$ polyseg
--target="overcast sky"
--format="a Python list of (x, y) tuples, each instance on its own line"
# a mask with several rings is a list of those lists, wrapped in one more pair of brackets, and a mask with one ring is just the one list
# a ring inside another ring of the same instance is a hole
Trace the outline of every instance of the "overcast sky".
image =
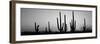
[[(66, 22), (68, 27), (68, 31), (70, 31), (70, 26), (69, 28), (72, 17), (72, 10), (58, 10), (54, 9), (56, 10), (48, 9), (43, 9), (29, 8), (21, 8), (21, 31), (34, 31), (34, 26), (35, 28), (34, 24), (35, 25), (34, 23), (36, 22), (36, 24), (40, 25), (39, 29), (43, 31), (48, 24), (48, 20), (50, 22), (50, 26), (53, 31), (58, 31), (57, 26), (57, 18), (56, 20), (57, 16), (59, 20), (59, 12), (61, 12), (62, 20), (62, 24), (64, 21), (64, 15), (66, 15)], [(76, 21), (76, 27), (77, 25), (76, 29), (79, 30), (81, 30), (79, 29), (83, 26), (84, 22), (84, 17), (86, 19), (86, 23), (87, 27), (92, 27), (92, 11), (85, 11), (79, 10), (81, 11), (77, 10), (74, 10), (74, 17)]]

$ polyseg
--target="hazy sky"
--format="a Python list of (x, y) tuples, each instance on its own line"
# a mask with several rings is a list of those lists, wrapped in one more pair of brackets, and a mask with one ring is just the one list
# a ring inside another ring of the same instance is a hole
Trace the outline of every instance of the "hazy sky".
[[(43, 31), (44, 31), (45, 27), (47, 27), (48, 23), (49, 20), (50, 24), (50, 28), (54, 31), (58, 31), (57, 26), (57, 18), (56, 20), (57, 16), (59, 20), (59, 12), (61, 12), (62, 22), (63, 24), (64, 20), (64, 15), (66, 15), (66, 21), (68, 28), (68, 32), (70, 30), (70, 26), (69, 28), (72, 17), (72, 10), (58, 10), (54, 9), (56, 10), (52, 9), (43, 9), (29, 8), (21, 8), (21, 31), (34, 31), (34, 26), (35, 28), (34, 24), (36, 21), (36, 24), (40, 25), (39, 29)], [(84, 11), (80, 10), (82, 11), (76, 10), (74, 10), (74, 17), (76, 21), (76, 27), (77, 25), (76, 29), (79, 30), (81, 30), (79, 29), (83, 26), (84, 22), (84, 17), (86, 19), (86, 23), (87, 27), (92, 27), (92, 11)]]

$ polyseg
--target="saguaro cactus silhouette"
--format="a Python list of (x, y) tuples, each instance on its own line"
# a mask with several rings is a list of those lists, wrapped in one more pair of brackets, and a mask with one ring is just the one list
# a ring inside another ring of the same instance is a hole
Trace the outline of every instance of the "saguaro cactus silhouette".
[(72, 11), (72, 19), (70, 24), (71, 32), (74, 32), (76, 28), (76, 22), (74, 18), (74, 11)]
[(64, 15), (64, 30), (66, 33), (67, 29), (66, 19), (66, 15)]
[(86, 29), (86, 21), (84, 17), (84, 22), (83, 31), (87, 30)]
[[(61, 27), (61, 12), (59, 12), (59, 18), (60, 18), (60, 20), (58, 21), (58, 18), (57, 18), (57, 27), (58, 29), (61, 32), (63, 31), (63, 27)], [(59, 23), (60, 22), (60, 24)], [(59, 26), (60, 25), (60, 26)]]
[(51, 32), (50, 26), (50, 22), (48, 20), (48, 31)]
[(38, 32), (39, 32), (39, 25), (36, 24), (36, 21), (35, 24), (35, 31)]

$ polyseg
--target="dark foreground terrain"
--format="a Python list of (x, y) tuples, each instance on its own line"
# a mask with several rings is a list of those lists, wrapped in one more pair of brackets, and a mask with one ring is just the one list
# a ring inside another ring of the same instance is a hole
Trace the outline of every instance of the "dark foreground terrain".
[(68, 32), (21, 32), (22, 37), (24, 35), (38, 35), (51, 34), (68, 34), (81, 33), (91, 33), (93, 31), (91, 30), (88, 30), (84, 31), (80, 31)]

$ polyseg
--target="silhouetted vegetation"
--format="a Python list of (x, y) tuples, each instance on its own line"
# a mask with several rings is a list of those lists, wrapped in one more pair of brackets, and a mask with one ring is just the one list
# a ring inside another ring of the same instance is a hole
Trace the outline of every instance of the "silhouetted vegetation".
[(35, 24), (35, 30), (38, 34), (39, 30), (39, 25), (36, 24), (36, 21)]
[(86, 21), (84, 17), (84, 22), (83, 31), (87, 30), (86, 29)]
[(65, 34), (70, 33), (85, 33), (92, 32), (92, 27), (86, 27), (86, 19), (84, 18), (83, 22), (84, 20), (84, 25), (82, 27), (83, 30), (81, 31), (76, 31), (76, 21), (74, 17), (76, 17), (74, 15), (74, 11), (72, 11), (72, 18), (70, 24), (70, 26), (69, 26), (71, 30), (69, 31), (67, 31), (67, 27), (68, 29), (66, 22), (66, 15), (64, 15), (64, 23), (62, 23), (61, 14), (61, 12), (59, 12), (59, 20), (58, 17), (56, 18), (57, 22), (57, 27), (58, 31), (54, 31), (56, 32), (52, 31), (52, 28), (50, 26), (50, 21), (47, 22), (47, 26), (43, 29), (46, 31), (40, 31), (39, 26), (41, 25), (37, 25), (35, 21), (34, 25), (35, 23), (35, 29), (34, 30), (36, 31), (32, 32), (21, 32), (21, 35), (33, 35), (46, 34), (62, 34), (67, 33)]
[[(61, 12), (59, 12), (59, 18), (60, 18), (59, 22), (57, 17), (57, 26), (59, 31), (62, 32), (63, 31), (63, 27), (61, 27)], [(59, 25), (59, 23), (60, 23), (60, 24)]]
[(64, 30), (66, 33), (67, 29), (66, 19), (66, 15), (64, 15)]
[[(59, 12), (59, 19), (60, 17), (59, 21), (57, 17), (57, 27), (60, 32), (66, 32), (67, 30), (66, 18), (66, 15), (64, 15), (64, 23), (60, 22), (62, 21), (61, 18), (61, 12)], [(59, 25), (59, 23), (60, 23), (60, 24)], [(62, 25), (64, 26), (61, 26)]]
[(76, 22), (74, 18), (74, 11), (72, 11), (72, 19), (70, 24), (71, 32), (74, 32), (76, 28)]
[(48, 29), (50, 33), (51, 31), (50, 26), (50, 22), (48, 20)]

